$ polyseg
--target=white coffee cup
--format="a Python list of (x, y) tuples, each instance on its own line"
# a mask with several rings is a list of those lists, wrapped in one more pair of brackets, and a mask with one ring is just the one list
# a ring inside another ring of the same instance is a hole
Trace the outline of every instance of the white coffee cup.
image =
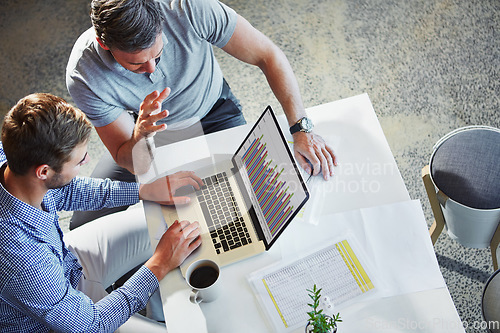
[(193, 303), (198, 304), (202, 302), (211, 302), (215, 300), (220, 293), (220, 269), (217, 263), (211, 260), (203, 259), (192, 263), (188, 268), (185, 275), (187, 284), (192, 288), (192, 292), (190, 296), (190, 301)]

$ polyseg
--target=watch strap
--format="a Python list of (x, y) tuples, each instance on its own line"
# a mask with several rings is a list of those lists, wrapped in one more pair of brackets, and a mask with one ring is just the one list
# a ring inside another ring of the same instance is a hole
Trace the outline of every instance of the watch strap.
[(301, 129), (300, 119), (299, 121), (289, 128), (291, 134), (293, 135), (295, 133), (300, 131)]

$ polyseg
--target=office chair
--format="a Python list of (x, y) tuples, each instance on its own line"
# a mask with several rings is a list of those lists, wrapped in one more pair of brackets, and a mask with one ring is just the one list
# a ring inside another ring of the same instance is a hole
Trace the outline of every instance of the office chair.
[(499, 302), (500, 294), (500, 270), (497, 270), (489, 279), (486, 283), (484, 288), (482, 298), (482, 305), (481, 303), (483, 317), (487, 327), (491, 333), (500, 333), (500, 300)]
[(429, 164), (422, 169), (422, 178), (435, 219), (429, 231), (433, 245), (446, 225), (449, 236), (466, 247), (483, 248), (490, 246), (494, 269), (498, 269), (498, 248), (500, 241), (500, 129), (484, 126), (471, 126), (458, 129), (449, 133), (438, 141), (434, 147)]

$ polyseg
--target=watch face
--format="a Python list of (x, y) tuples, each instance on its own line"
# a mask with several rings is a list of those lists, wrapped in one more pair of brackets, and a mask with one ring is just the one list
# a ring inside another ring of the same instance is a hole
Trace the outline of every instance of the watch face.
[(302, 118), (300, 123), (303, 131), (306, 132), (310, 132), (313, 128), (313, 124), (311, 120), (309, 118), (305, 117), (303, 118)]

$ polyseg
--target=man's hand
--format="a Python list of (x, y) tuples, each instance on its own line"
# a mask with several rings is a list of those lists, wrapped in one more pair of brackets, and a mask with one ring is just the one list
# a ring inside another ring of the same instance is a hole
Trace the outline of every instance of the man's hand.
[(177, 173), (161, 178), (150, 184), (141, 184), (139, 190), (139, 196), (141, 200), (146, 200), (158, 202), (158, 203), (168, 205), (189, 203), (190, 198), (186, 196), (175, 197), (175, 192), (180, 188), (186, 186), (192, 186), (198, 191), (203, 184), (203, 180), (191, 171), (179, 171)]
[(194, 250), (200, 246), (201, 242), (199, 226), (198, 222), (189, 223), (188, 221), (183, 221), (181, 222), (175, 221), (173, 225), (169, 227), (160, 240), (153, 255), (145, 264), (155, 275), (159, 281), (163, 279), (167, 273), (179, 266)]
[(317, 135), (312, 132), (308, 133), (302, 132), (293, 133), (294, 143), (294, 155), (299, 164), (307, 173), (315, 176), (322, 172), (324, 180), (327, 180), (334, 175), (334, 166), (337, 165), (335, 156), (332, 148), (327, 145), (321, 136)]
[(161, 111), (162, 102), (167, 98), (170, 93), (170, 88), (166, 88), (160, 93), (155, 91), (148, 95), (143, 101), (140, 106), (139, 114), (134, 128), (133, 135), (135, 142), (137, 142), (142, 139), (145, 139), (151, 136), (155, 133), (166, 129), (166, 124), (156, 125), (156, 122), (168, 116), (168, 110)]

